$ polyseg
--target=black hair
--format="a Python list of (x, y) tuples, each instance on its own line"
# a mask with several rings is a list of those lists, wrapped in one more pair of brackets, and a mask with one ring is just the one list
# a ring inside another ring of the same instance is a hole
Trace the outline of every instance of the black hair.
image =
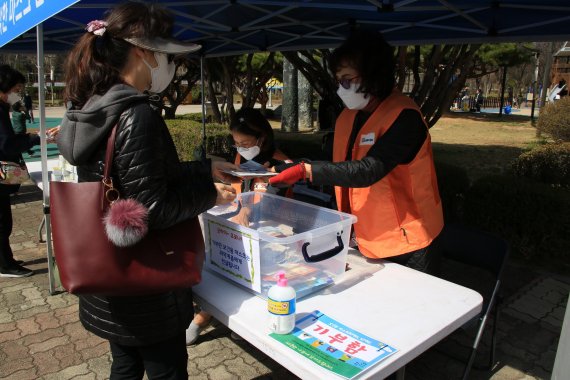
[(272, 157), (276, 149), (273, 130), (269, 122), (259, 110), (251, 108), (242, 108), (236, 112), (230, 123), (229, 130), (250, 136), (253, 136), (257, 139), (261, 139), (262, 142), (260, 148), (260, 159), (267, 161)]
[(359, 91), (373, 95), (381, 100), (389, 96), (395, 85), (395, 65), (394, 48), (385, 41), (381, 33), (373, 31), (358, 30), (352, 32), (348, 38), (337, 48), (332, 53), (329, 58), (329, 67), (334, 74), (347, 65), (353, 68), (359, 73), (360, 79), (360, 86)]
[(74, 106), (81, 108), (91, 96), (104, 94), (114, 85), (122, 82), (120, 75), (128, 60), (129, 53), (133, 45), (124, 40), (125, 38), (142, 37), (146, 38), (161, 37), (171, 37), (173, 18), (167, 10), (154, 4), (128, 2), (119, 5), (108, 12), (105, 18), (107, 25), (105, 31), (102, 36), (87, 32), (78, 41), (69, 54), (66, 63), (66, 87), (64, 97), (66, 102), (71, 101)]
[(17, 102), (12, 105), (12, 111), (17, 112), (21, 111), (22, 106), (21, 102)]
[(23, 74), (8, 65), (0, 65), (0, 92), (4, 93), (8, 93), (13, 87), (19, 84), (25, 84), (26, 80)]

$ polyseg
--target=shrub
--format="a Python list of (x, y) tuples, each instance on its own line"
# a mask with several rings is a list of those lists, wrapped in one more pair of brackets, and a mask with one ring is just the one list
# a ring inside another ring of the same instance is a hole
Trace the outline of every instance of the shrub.
[[(186, 161), (197, 159), (196, 153), (199, 149), (202, 143), (202, 123), (187, 119), (176, 119), (166, 121), (170, 132), (177, 149), (180, 159)], [(226, 125), (213, 124), (206, 124), (206, 153), (222, 157), (226, 159), (230, 158), (232, 142)]]
[(190, 120), (195, 122), (202, 123), (202, 114), (200, 113), (187, 113), (189, 114), (178, 115), (177, 114), (176, 119), (185, 120)]
[(570, 143), (562, 143), (560, 144), (550, 144), (539, 146), (531, 150), (520, 155), (513, 163), (513, 170), (517, 176), (525, 177), (535, 181), (552, 184), (570, 185)]
[(191, 94), (192, 104), (199, 104), (202, 102), (201, 95), (201, 90), (200, 86), (196, 85), (192, 87), (190, 92)]
[(475, 182), (466, 194), (464, 206), (464, 219), (466, 224), (470, 224), (503, 237), (510, 242), (514, 254), (526, 259), (537, 259), (545, 263), (549, 260), (567, 264), (568, 247), (570, 246), (570, 236), (567, 232), (570, 221), (570, 191), (566, 188), (561, 188), (539, 183), (534, 183), (522, 178), (507, 176), (490, 176), (481, 178)]
[(554, 139), (559, 141), (570, 142), (570, 96), (566, 96), (560, 100), (548, 105), (541, 110), (538, 120), (537, 129), (540, 134), (545, 133), (549, 135)]
[(465, 194), (469, 188), (470, 182), (466, 170), (460, 167), (441, 162), (435, 162), (438, 183), (439, 193), (442, 201), (444, 217), (445, 222), (458, 221), (462, 219), (463, 202)]

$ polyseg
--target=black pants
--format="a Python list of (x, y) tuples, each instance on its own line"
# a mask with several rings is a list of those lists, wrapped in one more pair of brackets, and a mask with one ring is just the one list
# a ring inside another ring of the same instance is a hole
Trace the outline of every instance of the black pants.
[(116, 343), (110, 342), (110, 346), (113, 360), (111, 368), (110, 380), (139, 380), (143, 378), (145, 369), (149, 380), (188, 380), (187, 368), (188, 358), (184, 332), (168, 340), (153, 345), (137, 347), (124, 346)]
[(430, 250), (431, 244), (430, 246), (414, 251), (402, 255), (385, 258), (388, 260), (411, 268), (431, 275), (438, 275), (440, 267), (440, 254), (434, 249)]
[(12, 232), (13, 225), (12, 218), (12, 214), (10, 200), (10, 195), (6, 194), (0, 194), (0, 268), (6, 268), (13, 264), (13, 254), (10, 246), (9, 239)]

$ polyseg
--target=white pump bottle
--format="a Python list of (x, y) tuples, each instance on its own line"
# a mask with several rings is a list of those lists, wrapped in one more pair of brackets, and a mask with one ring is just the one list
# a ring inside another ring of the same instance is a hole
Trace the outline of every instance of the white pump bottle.
[(277, 273), (278, 278), (277, 285), (272, 286), (268, 292), (269, 329), (272, 333), (281, 334), (288, 334), (294, 329), (295, 325), (296, 297), (296, 293), (293, 287), (288, 286), (288, 282), (284, 272), (281, 271)]

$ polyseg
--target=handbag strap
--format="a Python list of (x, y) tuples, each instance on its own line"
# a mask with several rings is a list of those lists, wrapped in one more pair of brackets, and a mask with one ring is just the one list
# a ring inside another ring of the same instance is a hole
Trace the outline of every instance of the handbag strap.
[(112, 179), (110, 175), (113, 161), (114, 149), (116, 135), (117, 125), (116, 123), (112, 129), (107, 141), (104, 166), (103, 177), (102, 181), (105, 187), (104, 194), (104, 198), (103, 202), (107, 201), (108, 204), (112, 203), (120, 198), (120, 194), (116, 188), (114, 188)]
[(115, 142), (117, 125), (115, 125), (112, 129), (107, 141), (106, 151), (103, 176), (104, 180), (111, 181), (110, 176), (114, 151), (114, 146)]

